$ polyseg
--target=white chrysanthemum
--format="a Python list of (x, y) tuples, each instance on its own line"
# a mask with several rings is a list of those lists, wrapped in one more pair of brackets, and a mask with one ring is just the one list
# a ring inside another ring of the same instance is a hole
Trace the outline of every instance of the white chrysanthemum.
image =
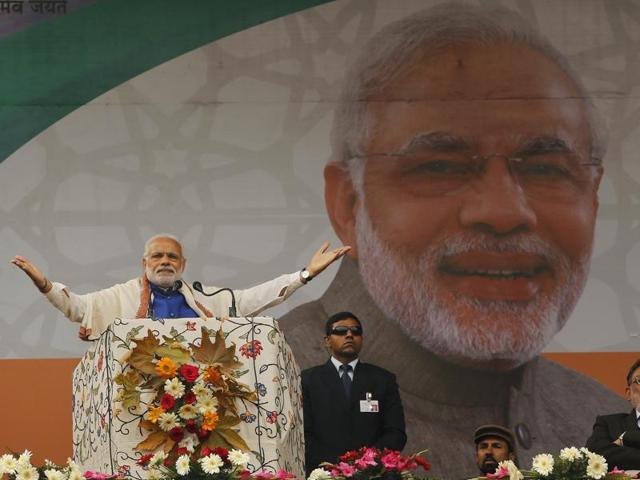
[(167, 454), (166, 454), (162, 451), (158, 451), (160, 452), (156, 452), (150, 460), (148, 465), (152, 467), (160, 464), (167, 458)]
[(178, 417), (173, 413), (169, 413), (165, 412), (159, 417), (158, 422), (159, 427), (164, 431), (169, 431), (177, 426), (178, 426)]
[(5, 474), (15, 474), (16, 469), (18, 466), (18, 461), (12, 455), (7, 454), (0, 456), (0, 477)]
[(196, 397), (199, 397), (206, 394), (210, 394), (209, 390), (207, 387), (205, 382), (199, 381), (197, 383), (193, 385), (192, 390)]
[(228, 459), (231, 463), (231, 464), (235, 466), (244, 467), (248, 464), (249, 460), (249, 455), (242, 451), (235, 449), (231, 449), (228, 454)]
[(219, 455), (215, 454), (211, 454), (199, 460), (203, 471), (208, 474), (216, 474), (220, 472), (220, 467), (223, 466), (223, 461)]
[(76, 462), (71, 458), (68, 458), (67, 461), (67, 465), (69, 468), (70, 469), (80, 469), (80, 468)]
[(38, 480), (39, 476), (38, 472), (36, 468), (32, 466), (26, 466), (22, 467), (18, 466), (17, 473), (15, 480)]
[(561, 449), (560, 454), (559, 453), (560, 458), (566, 461), (573, 462), (577, 460), (582, 458), (582, 454), (578, 448), (574, 447), (568, 447)]
[(196, 418), (198, 415), (198, 410), (194, 405), (190, 404), (185, 404), (180, 408), (179, 413), (180, 417), (187, 420)]
[(192, 433), (187, 433), (179, 443), (178, 446), (184, 448), (186, 448), (188, 452), (193, 453), (195, 450), (195, 448), (199, 443), (198, 437)]
[(552, 455), (548, 454), (539, 454), (534, 457), (532, 463), (532, 469), (536, 472), (543, 476), (547, 476), (553, 471), (554, 461)]
[(28, 450), (26, 450), (19, 456), (18, 461), (18, 465), (24, 467), (30, 467), (31, 465), (30, 461), (32, 453)]
[(185, 476), (189, 473), (190, 469), (190, 459), (188, 455), (181, 455), (177, 460), (175, 466), (176, 468), (176, 472), (181, 476)]
[(218, 403), (217, 399), (209, 395), (210, 396), (203, 396), (198, 399), (196, 406), (200, 413), (204, 414), (210, 412), (216, 412), (217, 407)]
[(606, 475), (608, 468), (605, 458), (601, 456), (596, 454), (592, 454), (588, 460), (586, 472), (589, 477), (598, 480), (602, 478)]
[(585, 447), (582, 447), (579, 449), (581, 453), (583, 453), (586, 457), (590, 456), (593, 452), (592, 452)]
[(308, 478), (308, 480), (328, 480), (332, 477), (331, 476), (327, 471), (322, 468), (315, 468), (310, 474)]
[(83, 480), (84, 478), (82, 472), (79, 468), (71, 468), (69, 472), (69, 475), (68, 480)]
[(502, 467), (506, 468), (509, 474), (509, 480), (523, 480), (524, 476), (523, 475), (515, 464), (512, 460), (506, 460), (498, 463), (498, 468)]
[(164, 388), (165, 392), (170, 394), (176, 399), (180, 398), (184, 395), (185, 391), (185, 387), (176, 376), (172, 379), (165, 381)]
[(49, 480), (66, 480), (66, 475), (63, 473), (55, 469), (48, 469), (44, 471), (45, 477)]
[(162, 476), (160, 470), (154, 468), (150, 468), (147, 472), (147, 480), (160, 480)]

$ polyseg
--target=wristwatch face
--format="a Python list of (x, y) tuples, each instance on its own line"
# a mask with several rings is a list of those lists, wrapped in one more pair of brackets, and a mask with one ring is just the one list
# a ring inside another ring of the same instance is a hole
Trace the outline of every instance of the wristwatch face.
[(309, 279), (310, 275), (309, 271), (305, 269), (304, 269), (302, 270), (301, 271), (301, 275), (302, 279), (307, 280)]

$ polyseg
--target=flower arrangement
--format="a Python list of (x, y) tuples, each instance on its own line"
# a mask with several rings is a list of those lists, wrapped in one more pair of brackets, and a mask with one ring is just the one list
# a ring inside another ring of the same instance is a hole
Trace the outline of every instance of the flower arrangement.
[[(215, 332), (215, 339), (211, 341), (211, 331), (202, 327), (200, 344), (185, 344), (181, 335), (172, 331), (172, 337), (156, 338), (150, 330), (145, 338), (132, 340), (136, 343), (129, 356), (127, 366), (114, 380), (119, 386), (118, 398), (124, 408), (141, 411), (139, 427), (149, 433), (134, 449), (139, 452), (148, 455), (158, 451), (167, 456), (166, 460), (173, 465), (181, 458), (194, 454), (201, 456), (202, 452), (221, 447), (235, 451), (249, 451), (247, 444), (234, 428), (242, 421), (236, 405), (237, 398), (256, 402), (256, 392), (238, 381), (242, 364), (235, 356), (235, 345), (227, 346), (221, 331)], [(144, 392), (152, 399), (145, 403), (140, 399)]]
[(247, 469), (249, 458), (247, 453), (234, 449), (230, 450), (220, 447), (213, 448), (203, 447), (199, 453), (183, 454), (173, 460), (165, 453), (161, 451), (155, 454), (143, 455), (138, 461), (148, 472), (148, 480), (165, 480), (185, 478), (192, 480), (206, 479), (211, 480), (287, 480), (295, 477), (291, 474), (283, 470), (276, 473), (264, 471), (251, 474)]
[(546, 453), (536, 455), (532, 460), (532, 467), (530, 471), (522, 470), (521, 472), (511, 460), (500, 462), (495, 473), (486, 475), (488, 479), (530, 480), (624, 480), (632, 478), (616, 468), (609, 472), (605, 458), (584, 448), (569, 447), (562, 449), (557, 457)]
[(37, 480), (44, 477), (48, 480), (83, 480), (84, 474), (76, 463), (69, 459), (66, 465), (57, 465), (47, 460), (43, 466), (39, 467), (32, 465), (31, 460), (31, 452), (26, 450), (21, 454), (5, 454), (0, 457), (0, 479), (7, 475), (10, 480)]
[(387, 480), (416, 480), (421, 478), (412, 471), (421, 466), (425, 471), (431, 469), (428, 461), (420, 456), (422, 452), (409, 456), (403, 456), (397, 451), (384, 449), (384, 451), (374, 448), (365, 447), (355, 451), (350, 451), (341, 456), (337, 464), (324, 463), (310, 473), (309, 480), (318, 480), (343, 479), (350, 478), (354, 480), (378, 479)]

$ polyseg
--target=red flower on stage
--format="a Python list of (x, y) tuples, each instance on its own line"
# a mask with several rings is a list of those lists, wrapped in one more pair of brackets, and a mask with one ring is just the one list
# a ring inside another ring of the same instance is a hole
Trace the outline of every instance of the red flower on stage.
[(167, 393), (165, 393), (161, 398), (161, 404), (165, 411), (167, 411), (174, 407), (175, 403), (175, 398), (171, 395)]
[(187, 383), (192, 383), (196, 381), (199, 375), (199, 370), (197, 366), (185, 364), (180, 367), (180, 374), (184, 379)]
[(184, 430), (180, 427), (175, 427), (169, 431), (169, 437), (175, 442), (180, 442), (184, 437)]
[(196, 403), (196, 395), (190, 390), (187, 392), (186, 392), (183, 398), (184, 403), (187, 404), (192, 404)]
[(254, 359), (260, 354), (263, 349), (261, 342), (258, 340), (254, 340), (244, 344), (240, 347), (240, 351), (243, 356)]

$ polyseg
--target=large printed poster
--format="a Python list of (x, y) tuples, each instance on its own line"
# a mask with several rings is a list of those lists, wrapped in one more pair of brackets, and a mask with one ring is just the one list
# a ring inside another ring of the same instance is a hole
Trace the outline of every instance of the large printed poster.
[[(363, 358), (397, 373), (408, 420), (409, 450), (435, 449), (434, 438), (447, 438), (450, 452), (469, 451), (473, 429), (483, 423), (502, 423), (516, 430), (521, 456), (585, 441), (595, 414), (626, 406), (596, 384), (536, 357), (540, 351), (637, 351), (640, 287), (638, 116), (640, 4), (630, 0), (444, 2), (430, 1), (343, 0), (315, 6), (275, 1), (270, 11), (263, 3), (176, 3), (70, 2), (66, 13), (28, 22), (8, 13), (16, 27), (4, 29), (0, 47), (17, 66), (4, 65), (1, 121), (4, 126), (0, 172), (0, 248), (6, 261), (0, 270), (3, 294), (0, 300), (0, 355), (9, 358), (78, 356), (86, 347), (76, 337), (77, 328), (52, 309), (8, 261), (15, 254), (22, 253), (79, 294), (139, 276), (143, 242), (154, 233), (169, 232), (182, 238), (188, 262), (185, 278), (238, 288), (300, 269), (323, 240), (354, 245), (351, 256), (301, 289), (285, 305), (273, 309), (303, 369), (327, 359), (321, 342), (325, 315), (350, 309), (364, 320), (365, 340)], [(433, 464), (448, 476), (473, 474), (473, 458), (446, 466), (446, 453)], [(569, 394), (585, 399), (577, 407)]]

